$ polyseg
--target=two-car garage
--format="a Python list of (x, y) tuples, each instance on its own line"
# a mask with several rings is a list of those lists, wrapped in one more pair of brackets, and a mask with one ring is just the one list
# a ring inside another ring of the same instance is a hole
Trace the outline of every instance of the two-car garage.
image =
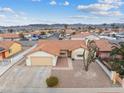
[(41, 65), (46, 66), (52, 66), (52, 57), (31, 57), (31, 64), (35, 66), (43, 66)]
[(31, 54), (27, 56), (26, 63), (27, 66), (56, 66), (57, 59), (58, 57), (54, 55), (50, 54), (46, 52), (40, 51), (36, 51), (38, 52), (31, 53)]

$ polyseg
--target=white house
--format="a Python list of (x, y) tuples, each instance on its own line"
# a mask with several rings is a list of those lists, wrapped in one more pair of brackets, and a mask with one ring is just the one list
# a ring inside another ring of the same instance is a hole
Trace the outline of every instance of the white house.
[(80, 35), (75, 35), (71, 37), (71, 40), (83, 40), (87, 39), (92, 40), (100, 40), (100, 38), (98, 36), (94, 35), (86, 35), (88, 36)]

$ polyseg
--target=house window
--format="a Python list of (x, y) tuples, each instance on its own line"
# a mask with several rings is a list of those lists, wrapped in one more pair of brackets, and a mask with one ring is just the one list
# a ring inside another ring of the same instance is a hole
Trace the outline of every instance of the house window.
[(12, 53), (12, 49), (9, 49), (9, 53)]
[(77, 57), (83, 57), (83, 54), (78, 54)]

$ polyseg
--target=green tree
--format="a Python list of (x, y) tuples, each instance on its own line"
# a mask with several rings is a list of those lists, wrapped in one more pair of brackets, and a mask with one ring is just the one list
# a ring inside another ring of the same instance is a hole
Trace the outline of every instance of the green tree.
[(124, 43), (120, 44), (120, 46), (114, 46), (114, 47), (111, 52), (110, 55), (110, 56), (115, 58), (117, 55), (123, 56), (122, 57), (124, 61), (124, 44), (122, 44)]
[[(110, 55), (112, 58), (113, 59), (111, 63), (110, 61), (110, 64), (112, 68), (112, 70), (116, 71), (117, 72), (122, 76), (124, 76), (124, 44), (120, 44), (120, 46), (116, 47), (118, 46), (114, 46), (114, 47), (111, 52)], [(118, 55), (122, 57), (122, 59), (117, 59), (117, 57)]]

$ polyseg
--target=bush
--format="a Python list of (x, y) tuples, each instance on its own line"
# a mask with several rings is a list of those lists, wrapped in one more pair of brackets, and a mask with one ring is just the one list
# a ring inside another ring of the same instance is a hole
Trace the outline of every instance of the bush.
[(115, 71), (120, 74), (120, 75), (124, 77), (124, 61), (118, 61), (114, 60), (116, 61), (108, 62), (111, 66), (113, 71)]
[(47, 86), (50, 87), (55, 87), (58, 83), (58, 78), (53, 76), (50, 76), (50, 77), (46, 79)]

